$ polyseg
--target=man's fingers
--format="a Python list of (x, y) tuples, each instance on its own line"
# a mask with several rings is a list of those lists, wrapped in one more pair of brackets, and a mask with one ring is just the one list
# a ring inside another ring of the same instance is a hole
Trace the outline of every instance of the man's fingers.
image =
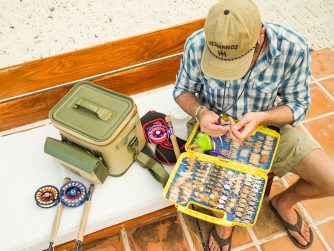
[(211, 136), (217, 137), (225, 134), (229, 130), (229, 126), (223, 126), (211, 124), (206, 127), (201, 127), (201, 131)]
[(237, 140), (235, 141), (243, 142), (243, 138), (240, 132), (236, 130), (231, 129), (230, 131), (230, 135), (232, 139)]
[(236, 124), (233, 118), (229, 116), (228, 118), (231, 126), (234, 126)]
[(254, 130), (253, 125), (252, 127), (249, 123), (249, 125), (244, 127), (244, 130), (241, 131), (242, 137), (245, 139), (249, 137), (253, 132), (253, 128)]
[(241, 132), (235, 129), (234, 128), (236, 124), (233, 118), (231, 117), (229, 117), (230, 125), (231, 123), (231, 128), (230, 130), (231, 134), (230, 134), (233, 139), (239, 141), (239, 142), (243, 142), (244, 139), (242, 134), (240, 133)]
[(233, 129), (239, 130), (244, 127), (246, 126), (249, 121), (249, 120), (244, 118), (242, 119), (235, 124), (233, 125)]
[(239, 141), (235, 135), (234, 135), (232, 130), (230, 130), (229, 133), (231, 138), (236, 141)]

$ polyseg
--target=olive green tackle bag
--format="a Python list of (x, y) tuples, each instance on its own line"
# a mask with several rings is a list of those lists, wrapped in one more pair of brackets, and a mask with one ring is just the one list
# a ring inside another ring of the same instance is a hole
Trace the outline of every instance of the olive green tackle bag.
[(146, 144), (137, 108), (132, 98), (88, 82), (88, 80), (77, 84), (50, 110), (49, 117), (55, 127), (59, 130), (61, 137), (61, 141), (48, 137), (45, 142), (44, 148), (44, 152), (54, 157), (65, 167), (92, 183), (101, 184), (104, 182), (108, 175), (115, 176), (122, 176), (136, 159), (142, 166), (147, 167), (153, 176), (164, 186), (169, 176), (164, 167), (141, 150), (148, 147)]

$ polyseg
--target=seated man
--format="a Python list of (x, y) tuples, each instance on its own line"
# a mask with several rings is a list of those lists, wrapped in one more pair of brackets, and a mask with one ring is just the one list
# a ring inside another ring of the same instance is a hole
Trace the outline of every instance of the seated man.
[[(311, 246), (313, 237), (312, 231), (308, 225), (294, 209), (295, 203), (308, 199), (317, 198), (334, 195), (334, 162), (322, 149), (306, 136), (293, 127), (301, 121), (310, 105), (309, 85), (310, 79), (310, 56), (309, 49), (304, 39), (297, 33), (281, 25), (261, 22), (259, 11), (255, 4), (249, 0), (222, 0), (211, 8), (207, 17), (204, 28), (193, 33), (186, 41), (183, 56), (174, 89), (174, 97), (179, 106), (186, 112), (200, 122), (201, 131), (211, 136), (217, 137), (229, 132), (232, 137), (242, 142), (260, 125), (272, 125), (280, 128), (281, 140), (271, 170), (280, 177), (291, 171), (302, 178), (282, 193), (274, 196), (269, 205), (285, 227), (290, 238), (298, 247), (305, 248)], [(210, 250), (229, 250), (232, 233), (232, 228), (215, 225), (212, 231), (209, 242)], [(231, 120), (231, 126), (224, 126), (218, 125), (218, 118), (221, 113), (239, 119), (238, 124)], [(277, 96), (282, 100), (277, 103)]]

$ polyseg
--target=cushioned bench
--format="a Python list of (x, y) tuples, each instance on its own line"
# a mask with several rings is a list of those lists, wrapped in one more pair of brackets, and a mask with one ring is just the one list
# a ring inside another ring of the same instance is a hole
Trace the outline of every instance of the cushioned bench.
[[(155, 110), (168, 114), (177, 107), (173, 100), (170, 86), (175, 80), (185, 40), (192, 32), (203, 26), (203, 19), (190, 23), (77, 51), (1, 69), (0, 74), (0, 135), (2, 135), (0, 142), (0, 174), (2, 178), (0, 185), (2, 200), (0, 212), (0, 250), (40, 250), (47, 247), (56, 208), (44, 209), (38, 207), (34, 201), (34, 193), (42, 185), (50, 184), (60, 188), (66, 175), (75, 180), (84, 181), (79, 177), (67, 171), (57, 162), (43, 152), (44, 141), (47, 136), (59, 138), (59, 134), (47, 119), (49, 110), (80, 80), (87, 79), (102, 86), (127, 95), (139, 94), (134, 97), (141, 116), (149, 110)], [(160, 209), (170, 205), (162, 196), (162, 186), (152, 178), (147, 170), (134, 163), (124, 176), (117, 178), (109, 177), (103, 185), (97, 186), (93, 196), (91, 212), (85, 234), (90, 233)], [(73, 209), (65, 208), (55, 245), (75, 239), (83, 208)], [(185, 124), (178, 124), (176, 120), (174, 124), (176, 134), (185, 138)], [(161, 87), (158, 91), (148, 91)]]

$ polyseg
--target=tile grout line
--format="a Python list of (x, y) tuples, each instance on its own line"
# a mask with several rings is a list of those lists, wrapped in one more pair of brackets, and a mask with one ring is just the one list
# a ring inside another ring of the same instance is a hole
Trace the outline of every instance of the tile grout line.
[(329, 216), (331, 217), (325, 217), (327, 218), (320, 219), (315, 222), (315, 226), (316, 224), (317, 226), (322, 224), (327, 223), (331, 221), (334, 221), (334, 216)]
[(329, 244), (321, 232), (319, 228), (315, 225), (314, 224), (313, 228), (317, 234), (322, 243), (326, 249), (327, 250), (332, 250)]
[(333, 96), (320, 82), (321, 81), (316, 80), (315, 79), (313, 83), (318, 85), (319, 87), (330, 99), (334, 101), (334, 97)]
[(321, 146), (318, 142), (309, 131), (304, 124), (300, 124), (300, 125), (303, 129), (306, 134), (307, 135), (317, 144), (321, 147)]
[(262, 249), (260, 245), (260, 243), (254, 232), (252, 228), (247, 228), (248, 232), (250, 236), (253, 241), (254, 244), (258, 251), (262, 251)]
[(282, 237), (287, 236), (287, 234), (284, 230), (283, 232), (280, 232), (276, 234), (271, 235), (260, 240), (259, 242), (262, 244), (264, 244), (274, 240), (278, 239)]
[(334, 115), (334, 112), (330, 112), (317, 116), (313, 118), (307, 119), (302, 121), (301, 124), (309, 123), (309, 122), (319, 119), (328, 117), (332, 115)]
[(125, 228), (122, 228), (120, 232), (121, 232), (122, 240), (124, 245), (125, 251), (131, 251), (131, 250), (127, 234)]
[(321, 90), (333, 101), (334, 101), (334, 98), (331, 93), (329, 93), (327, 89), (318, 81), (313, 82), (318, 85)]
[[(331, 250), (330, 246), (315, 223), (314, 222), (311, 216), (301, 202), (298, 202), (297, 205), (298, 208), (300, 209), (310, 225), (310, 227), (312, 227), (327, 250)], [(284, 177), (282, 179), (284, 187), (287, 188), (289, 187), (289, 185), (287, 181), (286, 181)]]
[(180, 220), (181, 226), (185, 235), (186, 238), (188, 242), (188, 244), (190, 248), (190, 250), (195, 251), (196, 251), (196, 249), (192, 238), (191, 237), (190, 233), (188, 229), (188, 227), (183, 216), (181, 212), (177, 212), (179, 220)]
[(313, 79), (311, 82), (317, 81), (321, 81), (329, 79), (334, 77), (334, 74), (331, 74), (329, 75), (325, 77), (323, 77), (318, 79), (313, 76), (312, 75)]
[(230, 249), (233, 251), (241, 251), (255, 246), (256, 247), (254, 242), (251, 242), (237, 247), (235, 248)]
[[(257, 241), (259, 246), (261, 245), (269, 242), (280, 238), (288, 235), (287, 234), (286, 232), (279, 232), (281, 233), (274, 234), (264, 238)], [(261, 246), (259, 249), (254, 240), (254, 242), (252, 243), (246, 244), (242, 246), (238, 247), (232, 250), (239, 251), (240, 249), (240, 251), (253, 246), (255, 245), (255, 246), (258, 250), (262, 250)], [(255, 236), (255, 233), (254, 234)]]

